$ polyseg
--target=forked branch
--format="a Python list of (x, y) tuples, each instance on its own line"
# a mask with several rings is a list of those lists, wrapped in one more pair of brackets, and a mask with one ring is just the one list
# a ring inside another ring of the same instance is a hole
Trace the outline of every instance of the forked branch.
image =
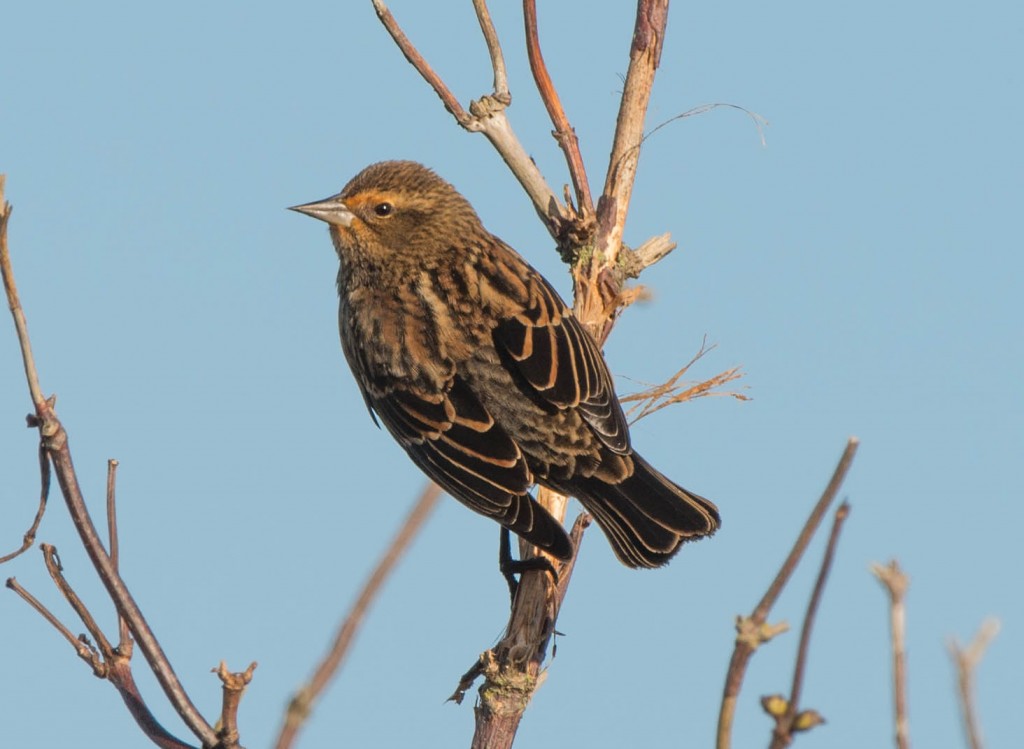
[(54, 410), (55, 398), (43, 399), (27, 329), (27, 324), (18, 294), (10, 258), (7, 232), (11, 210), (3, 195), (3, 180), (0, 176), (0, 265), (6, 297), (14, 320), (27, 382), (35, 412), (29, 419), (29, 425), (39, 429), (42, 447), (51, 463), (76, 530), (90, 559), (118, 612), (123, 619), (172, 705), (195, 736), (208, 746), (215, 746), (219, 740), (218, 734), (202, 716), (186, 693), (156, 638), (106, 550), (86, 506), (72, 461), (67, 435)]
[(949, 644), (949, 649), (956, 671), (958, 691), (958, 697), (964, 729), (970, 749), (983, 749), (983, 740), (975, 702), (975, 677), (977, 669), (987, 649), (1000, 630), (1000, 623), (998, 619), (990, 618), (983, 622), (972, 641), (965, 648), (954, 637)]
[(775, 720), (775, 725), (772, 735), (771, 749), (782, 749), (790, 744), (794, 733), (805, 731), (825, 721), (816, 710), (800, 709), (800, 701), (809, 651), (810, 639), (816, 615), (824, 590), (831, 567), (841, 531), (850, 509), (848, 503), (844, 502), (837, 509), (826, 549), (805, 615), (801, 632), (790, 695), (783, 710), (767, 710)]
[(495, 87), (492, 93), (472, 102), (467, 113), (450, 89), (408, 38), (383, 0), (371, 0), (381, 22), (403, 54), (437, 94), (461, 127), (471, 132), (480, 132), (486, 136), (523, 187), (551, 235), (557, 239), (564, 235), (572, 221), (572, 216), (548, 185), (538, 168), (513, 132), (505, 111), (511, 101), (500, 46), (484, 0), (475, 0), (474, 5), (489, 51), (494, 72)]
[(805, 551), (838, 492), (853, 461), (859, 442), (856, 437), (851, 437), (826, 488), (811, 512), (797, 539), (771, 584), (749, 617), (738, 617), (736, 625), (738, 634), (726, 677), (719, 717), (716, 739), (716, 749), (727, 749), (731, 748), (732, 731), (739, 693), (749, 660), (757, 648), (785, 629), (785, 625), (767, 625), (767, 618), (776, 601), (798, 565)]

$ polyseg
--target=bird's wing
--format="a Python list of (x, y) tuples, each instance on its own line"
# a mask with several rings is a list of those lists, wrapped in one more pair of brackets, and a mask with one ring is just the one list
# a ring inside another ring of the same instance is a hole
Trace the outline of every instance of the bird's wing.
[(374, 410), (417, 465), (433, 480), (455, 498), (477, 512), (489, 516), (535, 545), (562, 559), (572, 557), (572, 546), (561, 524), (534, 501), (528, 490), (535, 481), (518, 446), (494, 420), (459, 376), (455, 375), (444, 393), (424, 393), (411, 388), (396, 387), (371, 394)]
[(495, 421), (458, 376), (454, 376), (446, 393), (426, 393), (410, 387), (393, 386), (386, 391), (377, 391), (372, 395), (373, 409), (422, 470), (454, 496), (478, 511), (513, 525), (518, 498), (526, 493), (534, 480), (519, 447)]
[(517, 263), (518, 288), (506, 297), (520, 300), (519, 307), (501, 319), (494, 332), (495, 342), (525, 381), (542, 400), (559, 409), (577, 409), (605, 445), (614, 452), (625, 455), (630, 449), (628, 426), (606, 364), (596, 343), (545, 279), (510, 249)]

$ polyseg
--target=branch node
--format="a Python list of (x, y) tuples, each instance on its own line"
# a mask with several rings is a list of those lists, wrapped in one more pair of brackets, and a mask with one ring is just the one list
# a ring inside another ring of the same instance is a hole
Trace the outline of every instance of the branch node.
[(750, 617), (742, 616), (737, 616), (736, 621), (737, 638), (736, 642), (755, 650), (761, 645), (788, 631), (790, 627), (786, 621), (781, 621), (775, 624), (758, 621)]
[[(492, 94), (487, 94), (478, 99), (470, 101), (469, 112), (476, 120), (484, 120), (504, 111), (511, 102), (511, 95), (500, 96)], [(472, 129), (477, 131), (482, 130), (482, 125), (478, 122), (473, 124), (473, 128), (465, 124), (466, 129)]]

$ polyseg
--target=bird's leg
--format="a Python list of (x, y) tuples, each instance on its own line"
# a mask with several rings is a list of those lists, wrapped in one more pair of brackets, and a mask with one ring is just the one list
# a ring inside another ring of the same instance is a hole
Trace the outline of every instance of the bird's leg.
[(513, 559), (511, 551), (510, 532), (508, 528), (502, 526), (500, 530), (499, 559), (499, 569), (508, 584), (510, 595), (510, 603), (514, 604), (519, 584), (516, 575), (531, 570), (542, 570), (551, 574), (554, 584), (558, 584), (558, 574), (552, 563), (545, 556), (539, 556), (524, 560)]

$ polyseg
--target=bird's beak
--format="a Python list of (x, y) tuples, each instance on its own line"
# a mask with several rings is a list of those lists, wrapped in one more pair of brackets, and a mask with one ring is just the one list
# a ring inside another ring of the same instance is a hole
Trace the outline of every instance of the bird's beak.
[(348, 227), (355, 216), (342, 201), (340, 194), (321, 200), (291, 207), (288, 209), (302, 213), (336, 226)]

